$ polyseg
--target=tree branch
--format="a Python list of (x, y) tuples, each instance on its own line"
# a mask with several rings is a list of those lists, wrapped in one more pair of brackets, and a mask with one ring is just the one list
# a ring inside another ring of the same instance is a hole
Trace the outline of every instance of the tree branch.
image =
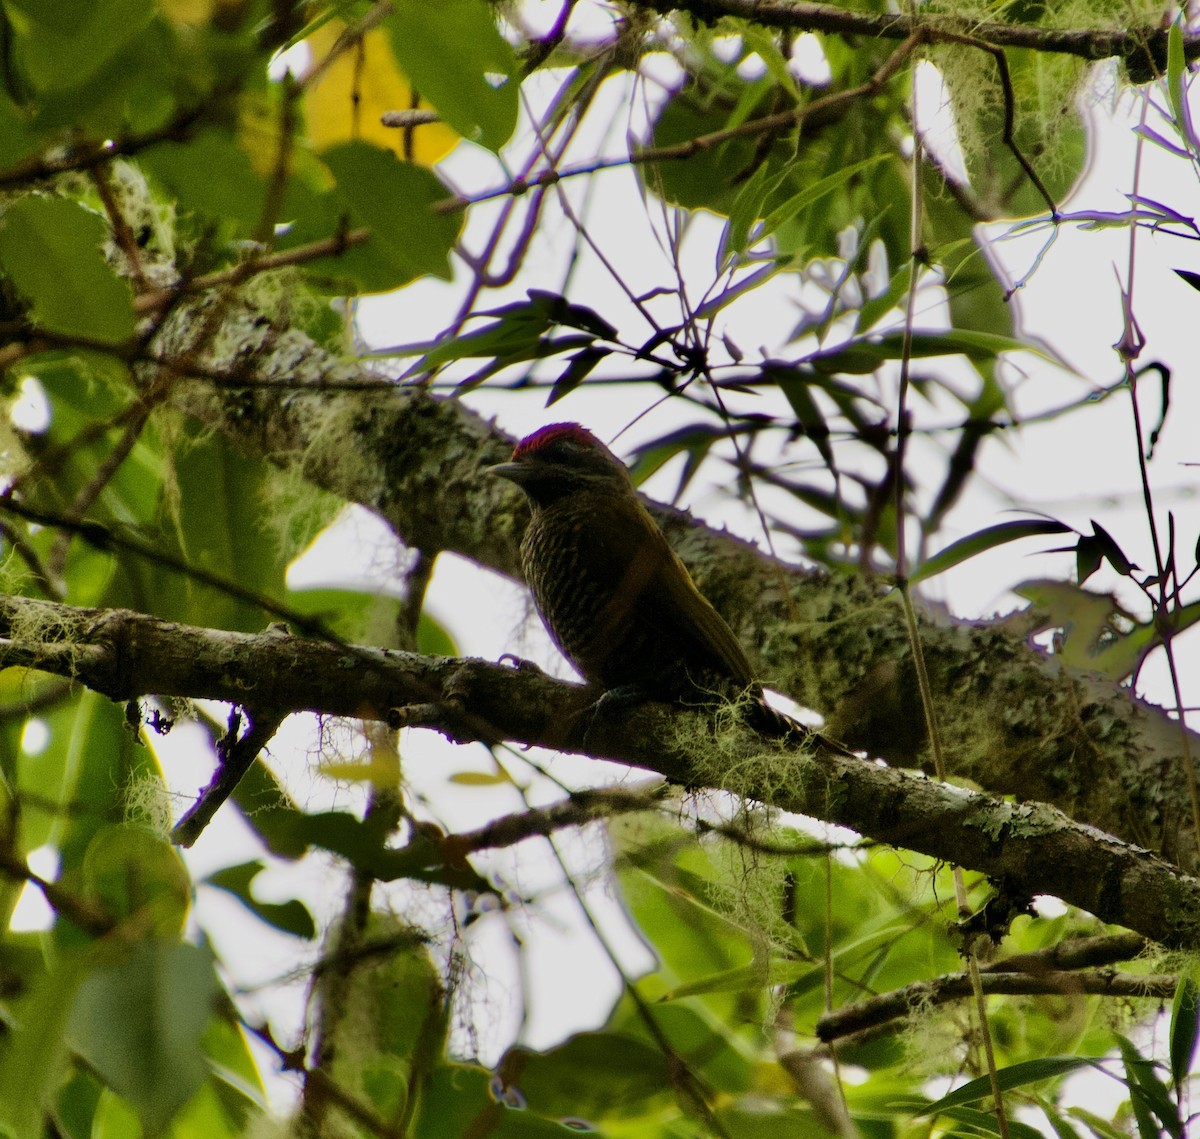
[[(1119, 974), (1109, 970), (1089, 970), (1081, 972), (1054, 972), (1034, 976), (1023, 973), (986, 973), (981, 978), (983, 993), (991, 995), (1092, 995), (1170, 1000), (1180, 979), (1172, 974)], [(817, 1021), (817, 1037), (827, 1044), (907, 1016), (914, 1011), (973, 996), (972, 982), (968, 973), (963, 972), (914, 983), (897, 990), (823, 1014)]]
[[(877, 13), (800, 0), (636, 0), (634, 5), (664, 14), (686, 11), (702, 23), (711, 23), (723, 17), (742, 19), (767, 27), (884, 39), (902, 40), (913, 34), (967, 36), (1000, 47), (1026, 48), (1044, 53), (1068, 54), (1090, 61), (1119, 57), (1141, 74), (1153, 70), (1152, 63), (1165, 71), (1167, 30), (1165, 26), (1144, 25), (1139, 27), (1059, 29), (1029, 24), (980, 21), (972, 18), (949, 15)], [(1200, 55), (1200, 36), (1190, 35), (1184, 38), (1186, 58), (1193, 59)]]
[[(782, 749), (739, 727), (726, 725), (717, 731), (700, 714), (654, 703), (610, 713), (592, 711), (592, 691), (550, 678), (537, 670), (281, 636), (278, 632), (250, 635), (181, 625), (125, 610), (92, 610), (12, 597), (0, 601), (0, 667), (24, 666), (69, 676), (119, 702), (150, 695), (205, 698), (368, 719), (392, 719), (396, 709), (421, 710), (406, 719), (464, 742), (507, 740), (586, 754), (655, 771), (679, 785), (718, 787), (774, 806), (849, 827), (864, 835), (974, 869), (1003, 882), (1009, 894), (1050, 894), (1169, 946), (1200, 948), (1200, 882), (1152, 853), (1075, 822), (1048, 804), (1007, 802), (854, 757)], [(388, 877), (389, 866), (380, 864), (376, 876)]]

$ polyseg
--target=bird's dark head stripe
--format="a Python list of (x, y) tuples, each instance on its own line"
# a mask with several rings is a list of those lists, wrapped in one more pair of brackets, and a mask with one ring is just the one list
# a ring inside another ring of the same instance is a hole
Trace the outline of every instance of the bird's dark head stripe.
[(566, 422), (546, 425), (520, 441), (513, 452), (513, 459), (517, 460), (538, 454), (557, 443), (567, 441), (576, 443), (584, 447), (604, 450), (603, 445), (591, 432), (577, 423)]

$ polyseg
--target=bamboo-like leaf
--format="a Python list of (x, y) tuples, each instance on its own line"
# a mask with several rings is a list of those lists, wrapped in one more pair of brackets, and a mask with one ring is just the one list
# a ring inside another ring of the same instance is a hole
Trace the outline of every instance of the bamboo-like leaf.
[(1030, 519), (1002, 523), (983, 529), (956, 541), (923, 564), (911, 577), (910, 581), (914, 583), (931, 578), (985, 551), (1013, 541), (1029, 537), (1071, 532), (1071, 527), (1054, 519)]

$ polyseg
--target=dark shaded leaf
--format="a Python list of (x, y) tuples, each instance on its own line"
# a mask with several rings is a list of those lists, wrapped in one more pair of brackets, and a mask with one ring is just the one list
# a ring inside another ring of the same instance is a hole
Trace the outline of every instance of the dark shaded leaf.
[(571, 357), (567, 367), (554, 382), (546, 402), (546, 407), (550, 407), (579, 386), (601, 360), (611, 354), (612, 349), (596, 346), (590, 346), (582, 349)]
[(1163, 1130), (1174, 1139), (1184, 1139), (1183, 1125), (1178, 1107), (1167, 1086), (1158, 1076), (1156, 1062), (1141, 1055), (1134, 1044), (1121, 1034), (1115, 1034), (1127, 1074), (1126, 1081), (1130, 1094), (1130, 1101), (1141, 1139), (1160, 1139)]
[(1129, 576), (1133, 570), (1141, 568), (1129, 560), (1109, 533), (1094, 520), (1091, 520), (1093, 531), (1093, 537), (1096, 547), (1117, 573), (1123, 576)]
[(310, 940), (316, 933), (315, 923), (306, 906), (298, 900), (293, 899), (283, 903), (260, 902), (253, 894), (252, 887), (253, 881), (266, 867), (261, 860), (253, 860), (235, 866), (224, 868), (210, 875), (206, 880), (210, 884), (233, 895), (248, 909), (267, 924), (297, 937)]
[(1179, 277), (1195, 289), (1200, 290), (1200, 273), (1184, 270), (1176, 269), (1175, 272)]

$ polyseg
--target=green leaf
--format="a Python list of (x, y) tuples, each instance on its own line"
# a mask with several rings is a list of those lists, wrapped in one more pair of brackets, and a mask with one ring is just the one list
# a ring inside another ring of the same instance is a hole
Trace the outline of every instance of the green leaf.
[(416, 651), (424, 655), (447, 656), (459, 656), (457, 644), (448, 630), (427, 611), (423, 608), (418, 622)]
[[(917, 359), (963, 354), (976, 363), (994, 361), (1004, 351), (1030, 351), (1045, 356), (1030, 344), (1009, 336), (969, 330), (952, 330), (942, 333), (913, 333), (910, 345), (910, 358)], [(857, 339), (843, 346), (816, 353), (803, 362), (823, 373), (837, 373), (864, 374), (872, 372), (885, 362), (902, 359), (904, 347), (903, 333), (891, 333), (875, 339)]]
[(891, 155), (883, 153), (853, 163), (805, 187), (770, 212), (763, 221), (762, 230), (764, 234), (770, 234), (840, 188), (863, 172), (888, 159)]
[[(341, 267), (351, 272), (367, 268), (364, 282), (367, 292), (397, 288), (425, 274), (450, 280), (449, 255), (457, 239), (462, 223), (462, 213), (440, 213), (432, 207), (449, 196), (444, 186), (430, 171), (397, 158), (393, 152), (358, 141), (332, 147), (321, 156), (336, 180), (335, 197), (349, 213), (352, 223), (368, 227), (372, 233), (366, 248), (348, 250), (340, 260)], [(363, 263), (364, 250), (372, 259)]]
[[(964, 1107), (946, 1109), (939, 1113), (943, 1119), (950, 1119), (965, 1126), (966, 1130), (949, 1132), (950, 1135), (974, 1136), (979, 1135), (1002, 1135), (999, 1122), (995, 1113)], [(1042, 1132), (1032, 1126), (1011, 1118), (1006, 1118), (1007, 1135), (1019, 1139), (1044, 1139)]]
[(554, 1118), (572, 1116), (595, 1120), (633, 1119), (642, 1115), (654, 1104), (664, 1105), (674, 1100), (667, 1060), (660, 1047), (619, 1034), (593, 1032), (576, 1034), (557, 1047), (541, 1053), (517, 1047), (509, 1050), (497, 1067), (509, 1097), (519, 1097), (523, 1106), (540, 1116)]
[(897, 309), (909, 292), (912, 270), (912, 261), (905, 261), (889, 280), (887, 288), (878, 296), (865, 300), (859, 309), (858, 330), (865, 332), (871, 328), (886, 315)]
[(396, 624), (401, 608), (400, 600), (386, 594), (334, 588), (296, 590), (289, 592), (287, 600), (290, 608), (300, 614), (319, 619), (331, 633), (345, 641), (391, 648), (397, 647)]
[(131, 339), (135, 324), (130, 286), (106, 262), (101, 247), (108, 234), (104, 219), (75, 203), (62, 199), (30, 195), (10, 206), (0, 218), (0, 268), (8, 275), (17, 291), (29, 302), (31, 319), (43, 329), (64, 336), (115, 344)]
[[(1015, 1064), (1000, 1069), (996, 1074), (1000, 1091), (1007, 1091), (1061, 1076), (1095, 1065), (1095, 1061), (1087, 1058), (1067, 1056), (1047, 1057)], [(946, 1109), (976, 1102), (992, 1095), (992, 1082), (987, 1075), (968, 1082), (923, 1109), (920, 1115), (935, 1115)]]
[[(786, 169), (772, 176), (766, 165), (760, 165), (740, 188), (730, 207), (726, 228), (723, 236), (720, 263), (722, 267), (736, 256), (745, 252), (749, 245), (754, 225), (762, 215), (764, 203), (769, 195), (789, 175)], [(696, 315), (704, 315), (698, 311)]]
[(76, 992), (87, 974), (82, 954), (61, 954), (52, 969), (25, 979), (26, 990), (15, 1000), (6, 1000), (5, 1020), (7, 1029), (0, 1043), (0, 1132), (15, 1139), (40, 1139), (44, 1134), (43, 1108), (53, 1094), (67, 1068), (67, 1047), (64, 1034)]
[(299, 938), (312, 939), (316, 933), (315, 923), (307, 907), (295, 898), (283, 903), (264, 902), (254, 896), (252, 888), (253, 880), (266, 868), (262, 860), (253, 860), (216, 871), (204, 880), (209, 884), (233, 895), (249, 910), (265, 923)]
[(1176, 128), (1186, 145), (1190, 147), (1194, 144), (1186, 87), (1187, 79), (1187, 66), (1184, 48), (1181, 21), (1178, 17), (1172, 22), (1168, 31), (1167, 44), (1167, 89)]
[(956, 541), (925, 562), (911, 577), (910, 581), (914, 583), (931, 578), (985, 551), (1007, 543), (1028, 537), (1071, 532), (1071, 527), (1052, 519), (1032, 519), (1001, 523), (976, 532)]
[(24, 33), (17, 38), (17, 50), (30, 79), (36, 87), (53, 89), (82, 86), (96, 76), (144, 30), (156, 11), (152, 0), (13, 0), (29, 18)]
[(1182, 1088), (1192, 1069), (1200, 1026), (1200, 987), (1192, 977), (1186, 974), (1181, 976), (1173, 1001), (1170, 1028), (1170, 1064), (1175, 1089)]
[(6, 168), (31, 155), (40, 149), (43, 142), (32, 125), (30, 115), (16, 105), (6, 93), (0, 91), (0, 168)]
[(497, 30), (493, 8), (479, 0), (439, 0), (434, 5), (422, 0), (394, 0), (394, 14), (386, 23), (398, 62), (416, 90), (437, 109), (442, 118), (462, 136), (495, 152), (508, 141), (516, 125), (519, 94), (519, 70), (513, 50)]
[[(71, 889), (87, 877), (85, 861), (95, 837), (125, 817), (130, 806), (129, 788), (140, 783), (139, 793), (150, 798), (155, 788), (162, 788), (161, 772), (150, 749), (140, 746), (127, 723), (121, 706), (90, 690), (82, 693), (70, 716), (65, 764), (64, 796), (69, 785), (71, 809), (60, 821), (60, 828), (55, 834), (61, 858), (63, 884)], [(73, 941), (72, 926), (60, 918), (55, 927), (56, 938)], [(155, 872), (160, 884), (169, 877), (169, 871)]]
[(259, 222), (266, 196), (266, 182), (255, 170), (245, 149), (225, 131), (209, 129), (181, 143), (170, 142), (151, 148), (139, 155), (138, 162), (153, 178), (170, 192), (181, 211), (195, 211), (214, 221), (236, 221), (240, 233), (250, 233)]
[[(1159, 1125), (1174, 1139), (1186, 1139), (1179, 1106), (1167, 1085), (1157, 1074), (1158, 1064), (1153, 1060), (1141, 1055), (1134, 1044), (1121, 1034), (1115, 1034), (1126, 1070), (1131, 1103), (1142, 1139), (1159, 1139), (1161, 1133)], [(1158, 1124), (1150, 1116), (1157, 1116)]]
[(83, 862), (83, 873), (88, 897), (118, 922), (134, 921), (142, 934), (166, 939), (179, 938), (189, 909), (191, 893), (190, 878), (177, 851), (171, 844), (144, 828), (129, 823), (101, 828), (89, 845)]
[(107, 1085), (133, 1105), (148, 1132), (159, 1133), (200, 1087), (208, 1073), (201, 1042), (213, 1009), (217, 988), (210, 952), (195, 945), (146, 941), (135, 945), (124, 963), (95, 969), (82, 983), (72, 1009), (67, 1034), (69, 1042)]

